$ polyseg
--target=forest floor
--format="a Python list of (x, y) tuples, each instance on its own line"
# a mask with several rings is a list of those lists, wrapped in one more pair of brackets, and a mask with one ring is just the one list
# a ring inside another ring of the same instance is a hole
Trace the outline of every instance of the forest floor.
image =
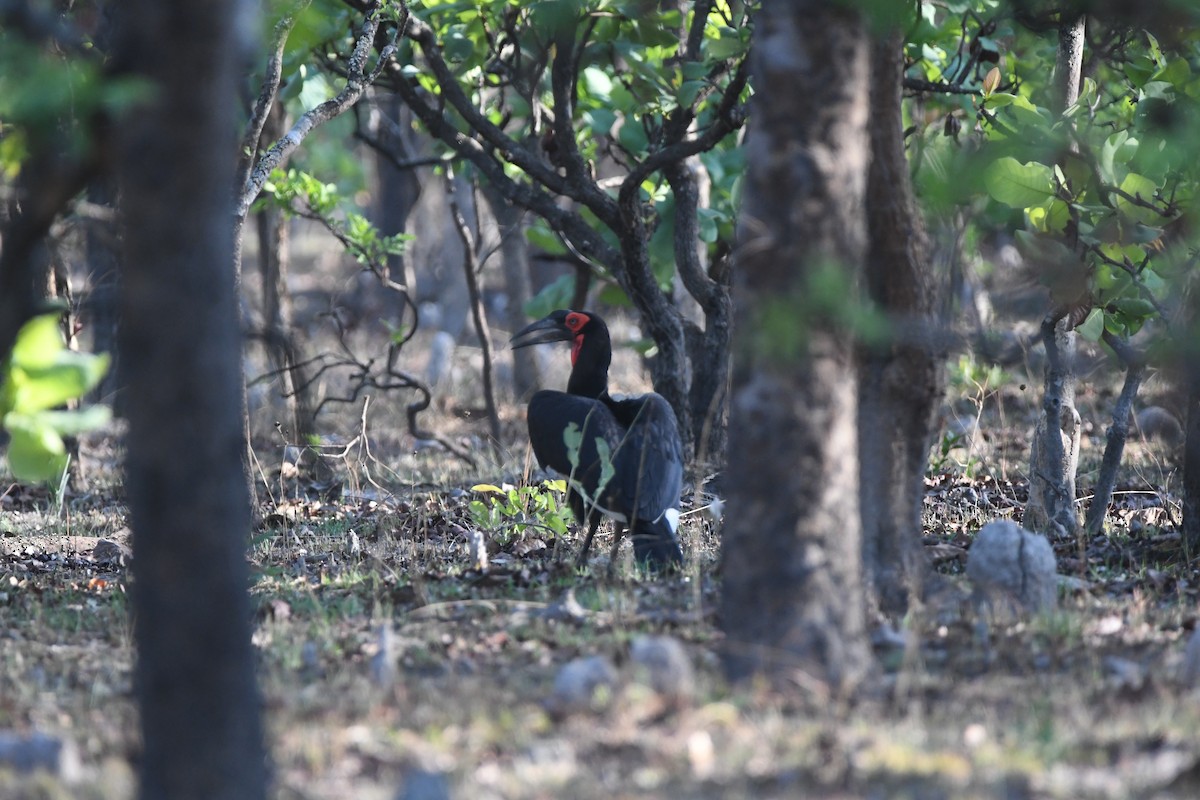
[[(874, 628), (877, 670), (859, 696), (836, 701), (805, 685), (785, 695), (724, 684), (720, 671), (718, 528), (703, 490), (689, 493), (683, 534), (688, 571), (656, 581), (634, 573), (626, 545), (612, 579), (605, 578), (607, 540), (599, 539), (590, 572), (567, 568), (579, 543), (574, 531), (558, 543), (544, 528), (518, 526), (521, 514), (480, 515), (496, 494), (472, 487), (518, 481), (527, 463), (520, 407), (504, 406), (505, 447), (499, 461), (474, 471), (410, 440), (377, 399), (375, 412), (358, 405), (331, 446), (338, 492), (291, 475), (279, 447), (262, 447), (261, 519), (249, 546), (259, 672), (277, 798), (948, 797), (1195, 797), (1200, 793), (1200, 689), (1183, 674), (1185, 645), (1197, 625), (1200, 576), (1178, 538), (1178, 473), (1170, 445), (1132, 438), (1107, 532), (1093, 540), (1054, 543), (1066, 582), (1057, 611), (1005, 626), (987, 621), (973, 605), (963, 567), (972, 536), (987, 520), (1020, 517), (1035, 392), (1027, 378), (957, 362), (926, 489), (925, 543), (942, 589), (901, 619)], [(119, 440), (109, 435), (84, 443), (94, 468), (90, 488), (54, 505), (44, 492), (0, 485), (0, 731), (53, 736), (68, 746), (57, 774), (19, 774), (0, 765), (0, 798), (132, 798), (139, 744), (131, 683), (132, 627), (127, 596), (128, 514), (112, 469), (119, 459)], [(1080, 484), (1082, 509), (1099, 461), (1113, 390), (1084, 387), (1079, 398), (1086, 425)], [(687, 654), (682, 667), (666, 679), (647, 672), (630, 653), (648, 636), (670, 636)], [(617, 668), (613, 682), (581, 697), (556, 680), (567, 662), (596, 655)], [(481, 404), (460, 399), (435, 412), (446, 435), (465, 437), (483, 461)], [(490, 544), (488, 570), (481, 570), (467, 543), (470, 530), (482, 530)], [(517, 496), (552, 516), (561, 499), (547, 488)]]

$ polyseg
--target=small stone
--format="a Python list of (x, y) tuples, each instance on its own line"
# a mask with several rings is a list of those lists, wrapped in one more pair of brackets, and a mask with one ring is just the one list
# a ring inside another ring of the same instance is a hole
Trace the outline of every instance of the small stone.
[(390, 690), (394, 685), (397, 674), (396, 668), (398, 653), (398, 646), (393, 628), (390, 624), (382, 624), (377, 631), (377, 649), (370, 662), (371, 674), (373, 681), (384, 690)]
[(1171, 445), (1180, 444), (1184, 439), (1184, 433), (1180, 421), (1170, 412), (1160, 406), (1148, 406), (1138, 413), (1135, 420), (1137, 428), (1146, 440), (1157, 438)]
[(451, 796), (449, 785), (445, 775), (439, 772), (423, 770), (417, 770), (407, 776), (403, 789), (397, 795), (397, 800), (449, 800)]
[(1186, 686), (1193, 688), (1200, 684), (1200, 628), (1196, 628), (1190, 636), (1185, 648), (1182, 661), (1179, 667), (1178, 677), (1180, 682)]
[(67, 782), (77, 782), (80, 777), (81, 766), (78, 753), (72, 742), (42, 733), (21, 734), (10, 730), (0, 731), (0, 768), (7, 767), (19, 773), (26, 773), (43, 770)]
[(553, 715), (560, 718), (574, 713), (601, 710), (611, 701), (618, 679), (617, 670), (607, 658), (600, 656), (574, 659), (563, 666), (556, 676), (552, 695), (547, 704), (548, 711)]
[(994, 615), (1002, 615), (1007, 608), (1015, 613), (1048, 611), (1056, 606), (1058, 582), (1054, 552), (1046, 536), (1028, 531), (1010, 520), (996, 520), (983, 527), (976, 536), (968, 553), (967, 572), (978, 592), (989, 604)]
[(644, 636), (634, 640), (631, 649), (631, 659), (635, 680), (646, 685), (663, 698), (669, 707), (677, 709), (691, 702), (695, 692), (695, 676), (690, 657), (681, 642), (673, 637), (661, 636), (654, 637)]
[(114, 564), (124, 566), (132, 562), (132, 551), (128, 546), (109, 539), (99, 539), (93, 548), (92, 557), (97, 564)]

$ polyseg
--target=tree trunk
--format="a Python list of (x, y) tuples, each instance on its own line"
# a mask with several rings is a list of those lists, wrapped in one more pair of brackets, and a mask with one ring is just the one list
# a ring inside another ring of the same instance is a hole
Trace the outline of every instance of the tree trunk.
[[(263, 338), (272, 370), (278, 375), (279, 389), (291, 421), (291, 430), (287, 431), (293, 442), (306, 446), (315, 434), (315, 415), (312, 388), (293, 330), (292, 299), (287, 285), (290, 262), (289, 221), (280, 209), (269, 204), (256, 214), (260, 273), (263, 303)], [(269, 113), (263, 131), (263, 144), (268, 145), (284, 134), (288, 128), (285, 110), (277, 102)]]
[[(934, 327), (938, 295), (923, 221), (913, 195), (904, 145), (901, 88), (903, 68), (903, 35), (894, 32), (874, 42), (872, 57), (871, 135), (872, 161), (868, 179), (867, 204), (869, 252), (865, 268), (866, 286), (871, 302), (896, 325), (900, 339), (873, 349), (868, 345), (861, 355), (858, 422), (859, 428), (860, 489), (865, 569), (880, 607), (886, 611), (902, 611), (910, 594), (919, 597), (927, 569), (920, 538), (924, 474), (927, 466), (934, 418), (943, 389), (943, 354), (932, 347), (932, 337), (919, 336), (920, 330)], [(904, 334), (911, 328), (918, 336)]]
[[(378, 225), (381, 235), (388, 236), (404, 233), (409, 216), (421, 193), (421, 185), (416, 167), (402, 169), (393, 161), (378, 154), (375, 159), (379, 186)], [(405, 132), (411, 132), (411, 114), (394, 94), (378, 94), (376, 107), (369, 112), (376, 140), (389, 143), (389, 150), (397, 154), (397, 161), (414, 159), (414, 152), (405, 139)], [(415, 286), (406, 256), (402, 253), (389, 255), (388, 260), (389, 275), (393, 281), (414, 290)]]
[(122, 5), (115, 67), (154, 85), (153, 101), (131, 113), (119, 128), (125, 253), (122, 268), (120, 341), (128, 388), (127, 485), (137, 564), (133, 595), (137, 657), (135, 684), (141, 712), (141, 798), (262, 798), (266, 790), (265, 756), (251, 642), (245, 549), (252, 517), (243, 470), (241, 335), (234, 290), (233, 205), (237, 79), (233, 21), (239, 18), (236, 0), (130, 0)]
[[(92, 350), (97, 353), (108, 352), (112, 358), (109, 369), (89, 398), (89, 402), (105, 402), (111, 405), (114, 415), (124, 417), (124, 395), (122, 391), (122, 369), (118, 356), (116, 340), (119, 322), (117, 311), (119, 273), (116, 234), (116, 229), (106, 223), (101, 229), (97, 223), (86, 227), (85, 240), (89, 290), (84, 306), (86, 321), (92, 332)], [(113, 205), (115, 193), (107, 180), (99, 180), (88, 189), (89, 201), (110, 209)]]
[(1183, 508), (1183, 537), (1193, 555), (1200, 551), (1200, 380), (1193, 374), (1189, 379), (1189, 388), (1187, 403), (1183, 488), (1184, 499)]
[(740, 226), (741, 249), (729, 437), (728, 510), (723, 539), (725, 666), (732, 680), (757, 674), (827, 686), (834, 694), (852, 691), (869, 666), (863, 606), (856, 431), (856, 382), (849, 336), (835, 327), (833, 308), (805, 308), (807, 288), (820, 275), (857, 275), (865, 253), (864, 199), (868, 162), (868, 41), (862, 20), (855, 13), (815, 0), (765, 3), (759, 13), (751, 64), (757, 87), (746, 146), (747, 179)]
[(1181, 337), (1180, 381), (1185, 393), (1185, 421), (1186, 427), (1184, 447), (1182, 536), (1193, 558), (1200, 549), (1200, 283), (1194, 281), (1185, 294), (1187, 301), (1185, 317), (1177, 330), (1182, 331)]
[[(1064, 296), (1051, 297), (1056, 309), (1042, 324), (1042, 338), (1047, 354), (1044, 372), (1044, 412), (1037, 425), (1031, 447), (1029, 478), (1029, 499), (1021, 521), (1026, 528), (1060, 536), (1073, 535), (1079, 527), (1074, 505), (1081, 429), (1081, 419), (1074, 405), (1075, 391), (1074, 365), (1076, 340), (1070, 308), (1078, 302), (1071, 281), (1065, 281), (1066, 289)], [(1085, 18), (1081, 16), (1064, 24), (1060, 30), (1055, 72), (1056, 101), (1063, 112), (1078, 99), (1083, 52)], [(1071, 265), (1048, 265), (1050, 269), (1072, 274)], [(1052, 275), (1051, 280), (1053, 295), (1056, 283)]]
[[(501, 238), (500, 251), (501, 266), (508, 302), (505, 311), (504, 324), (512, 334), (528, 324), (522, 307), (532, 296), (529, 268), (529, 253), (524, 224), (525, 211), (510, 202), (489, 183), (483, 183), (480, 188), (496, 220)], [(535, 352), (532, 348), (521, 348), (511, 352), (513, 363), (513, 386), (515, 398), (525, 400), (541, 386)]]

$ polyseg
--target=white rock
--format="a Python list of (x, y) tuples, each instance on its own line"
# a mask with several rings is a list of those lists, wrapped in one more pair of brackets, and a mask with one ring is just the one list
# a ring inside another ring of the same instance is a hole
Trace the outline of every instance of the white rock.
[(601, 709), (611, 701), (618, 679), (618, 673), (615, 667), (607, 658), (600, 656), (573, 659), (564, 665), (557, 674), (552, 695), (547, 704), (549, 711), (556, 716), (566, 716), (573, 713)]
[(1028, 531), (1010, 520), (998, 520), (985, 525), (978, 533), (968, 553), (967, 572), (980, 595), (991, 604), (993, 614), (1002, 613), (1007, 608), (1017, 613), (1046, 611), (1055, 608), (1057, 581), (1055, 554), (1046, 536)]
[(677, 638), (663, 636), (642, 636), (633, 641), (630, 658), (635, 679), (648, 686), (665, 700), (673, 708), (690, 702), (695, 692), (694, 670), (688, 652)]

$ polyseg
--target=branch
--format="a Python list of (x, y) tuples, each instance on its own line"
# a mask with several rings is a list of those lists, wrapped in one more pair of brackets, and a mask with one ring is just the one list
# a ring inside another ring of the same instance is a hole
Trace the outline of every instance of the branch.
[(501, 431), (493, 383), (493, 357), (490, 332), (480, 293), (477, 273), (479, 267), (475, 239), (459, 204), (452, 174), (447, 172), (445, 179), (449, 208), (463, 247), (463, 268), (475, 327), (483, 358), (482, 371), (484, 396), (491, 436), (491, 448), (495, 457), (499, 460)]
[(542, 217), (586, 258), (597, 261), (612, 271), (620, 262), (620, 254), (577, 214), (558, 205), (556, 197), (536, 184), (519, 183), (507, 175), (501, 162), (477, 140), (461, 132), (447, 120), (441, 109), (435, 107), (423, 97), (416, 87), (401, 75), (399, 65), (393, 64), (390, 68), (395, 74), (394, 88), (430, 133), (479, 169), (506, 199), (532, 211)]
[[(567, 195), (583, 203), (583, 198), (553, 169), (530, 150), (514, 140), (477, 110), (463, 91), (443, 57), (432, 28), (420, 19), (412, 17), (406, 35), (418, 44), (442, 92), (442, 97), (461, 116), (471, 130), (499, 152), (508, 161), (518, 167), (530, 177), (556, 194)], [(447, 141), (441, 135), (437, 138)], [(398, 80), (405, 80), (401, 75)]]
[(21, 0), (0, 0), (0, 28), (18, 32), (28, 39), (39, 43), (49, 41), (58, 48), (68, 52), (77, 57), (82, 57), (94, 62), (98, 59), (99, 54), (97, 50), (90, 47), (87, 41), (75, 27), (65, 23), (62, 17), (32, 8), (30, 4)]
[(261, 89), (244, 133), (238, 158), (235, 186), (242, 187), (247, 186), (262, 134), (271, 107), (275, 100), (281, 80), (283, 56), (288, 36), (299, 13), (310, 4), (311, 0), (298, 0), (276, 23), (273, 34), (272, 47)]
[(552, 90), (554, 101), (554, 113), (553, 128), (556, 162), (565, 169), (567, 184), (574, 188), (579, 200), (591, 210), (607, 225), (615, 230), (619, 224), (619, 214), (616, 201), (599, 187), (591, 175), (579, 149), (574, 127), (574, 104), (573, 99), (578, 76), (574, 54), (576, 48), (574, 29), (570, 28), (557, 38), (557, 46), (551, 69)]
[(699, 200), (695, 176), (684, 162), (674, 162), (663, 170), (675, 198), (675, 216), (674, 245), (675, 259), (680, 278), (689, 293), (708, 312), (717, 298), (720, 286), (706, 274), (697, 251), (700, 240), (697, 217)]
[(1122, 389), (1113, 410), (1113, 421), (1106, 433), (1106, 447), (1093, 491), (1093, 498), (1089, 506), (1085, 523), (1086, 534), (1093, 536), (1099, 533), (1104, 521), (1113, 492), (1129, 429), (1132, 405), (1145, 373), (1144, 354), (1131, 347), (1128, 342), (1105, 331), (1103, 337), (1126, 366), (1126, 374)]
[(932, 82), (920, 79), (906, 77), (903, 81), (903, 88), (909, 91), (927, 93), (935, 93), (965, 95), (980, 95), (979, 89), (943, 82)]
[(396, 48), (394, 41), (388, 43), (381, 51), (376, 68), (369, 74), (366, 69), (368, 57), (373, 47), (380, 20), (378, 1), (367, 4), (367, 17), (360, 29), (348, 65), (346, 86), (335, 97), (318, 105), (301, 116), (289, 132), (270, 148), (251, 171), (240, 197), (237, 211), (239, 217), (245, 217), (251, 205), (261, 191), (272, 170), (281, 164), (301, 143), (313, 129), (343, 113), (361, 98), (366, 89), (389, 61)]
[(744, 59), (740, 64), (724, 93), (713, 123), (698, 136), (690, 139), (683, 139), (652, 153), (634, 167), (622, 183), (621, 192), (637, 190), (645, 179), (671, 162), (678, 162), (711, 149), (729, 134), (741, 127), (744, 122), (744, 111), (737, 106), (739, 97), (747, 82), (748, 76), (748, 64)]

